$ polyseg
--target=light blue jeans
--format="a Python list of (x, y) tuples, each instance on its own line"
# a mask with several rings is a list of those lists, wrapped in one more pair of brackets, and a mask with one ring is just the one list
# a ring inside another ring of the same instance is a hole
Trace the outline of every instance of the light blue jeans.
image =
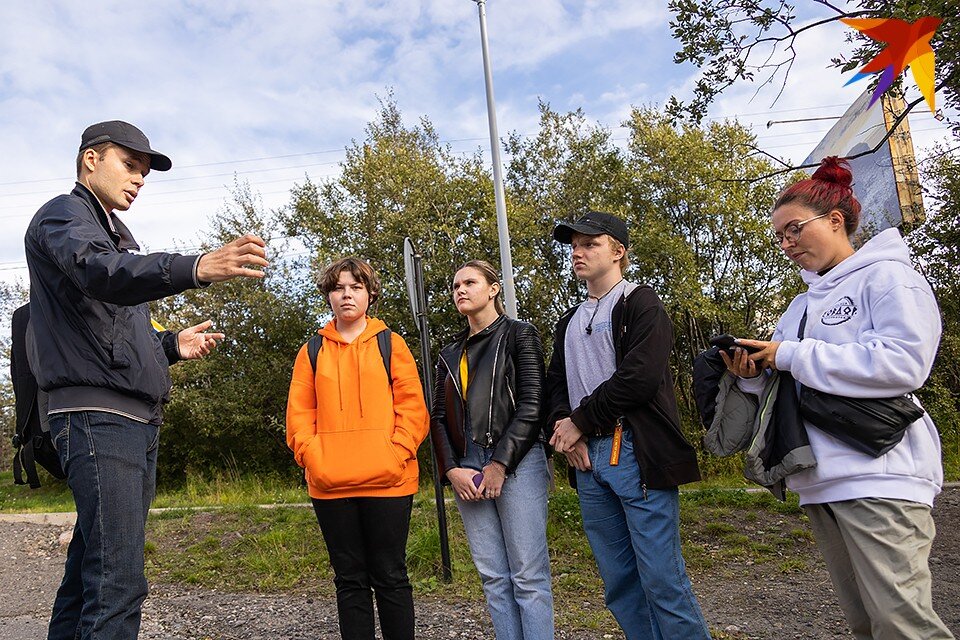
[(584, 527), (604, 583), (606, 604), (617, 620), (628, 640), (707, 640), (711, 637), (686, 571), (680, 548), (678, 490), (644, 490), (639, 466), (634, 453), (631, 433), (627, 428), (624, 432), (618, 466), (609, 465), (613, 436), (589, 438), (588, 446), (592, 472), (577, 471), (577, 486)]
[[(552, 640), (554, 636), (553, 603), (548, 550), (546, 536), (548, 473), (544, 449), (537, 443), (519, 464), (514, 474), (507, 475), (499, 498), (474, 502), (457, 501), (474, 561), (480, 575), (497, 640)], [(484, 450), (487, 463), (493, 450)]]

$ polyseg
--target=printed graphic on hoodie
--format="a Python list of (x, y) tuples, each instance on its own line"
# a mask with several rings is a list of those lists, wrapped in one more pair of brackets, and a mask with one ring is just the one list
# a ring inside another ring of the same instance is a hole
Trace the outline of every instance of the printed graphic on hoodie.
[(822, 314), (821, 319), (822, 324), (829, 326), (835, 326), (846, 322), (850, 320), (857, 314), (858, 308), (849, 296), (844, 296), (829, 309)]

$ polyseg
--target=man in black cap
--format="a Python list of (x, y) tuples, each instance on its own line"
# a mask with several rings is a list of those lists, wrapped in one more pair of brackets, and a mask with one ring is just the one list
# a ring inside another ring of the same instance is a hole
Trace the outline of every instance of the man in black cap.
[(572, 245), (573, 271), (587, 285), (587, 299), (562, 315), (556, 326), (553, 353), (547, 373), (545, 411), (553, 431), (550, 444), (566, 455), (581, 506), (583, 524), (605, 586), (605, 601), (629, 640), (708, 640), (710, 635), (690, 583), (680, 549), (678, 485), (700, 479), (696, 454), (681, 432), (669, 361), (673, 341), (671, 321), (653, 289), (625, 281), (629, 234), (624, 221), (608, 213), (589, 211), (573, 223), (561, 223), (553, 230), (556, 241)]
[(168, 400), (171, 381), (166, 367), (182, 359), (202, 358), (224, 335), (208, 332), (210, 321), (176, 332), (153, 330), (147, 302), (234, 277), (262, 278), (266, 262), (264, 240), (248, 234), (210, 253), (190, 256), (173, 253), (135, 254), (139, 247), (116, 213), (130, 208), (151, 169), (165, 171), (171, 168), (170, 158), (152, 149), (146, 136), (134, 126), (117, 120), (91, 125), (83, 133), (77, 160), (77, 182), (73, 191), (43, 204), (27, 228), (25, 244), (30, 283), (29, 359), (40, 388), (48, 393), (50, 429), (77, 506), (77, 521), (67, 555), (64, 577), (57, 594), (48, 633), (49, 639), (102, 638), (120, 640), (138, 637), (141, 605), (148, 592), (144, 571), (144, 531), (148, 509), (155, 492), (157, 450), (163, 403)]

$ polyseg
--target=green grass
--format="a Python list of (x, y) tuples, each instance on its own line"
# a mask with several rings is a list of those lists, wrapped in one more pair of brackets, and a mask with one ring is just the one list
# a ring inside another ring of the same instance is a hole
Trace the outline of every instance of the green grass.
[(74, 504), (72, 495), (65, 482), (57, 480), (40, 469), (41, 488), (33, 489), (26, 485), (15, 485), (12, 471), (0, 472), (0, 512), (68, 512), (74, 510)]
[[(241, 476), (229, 472), (210, 477), (189, 476), (180, 488), (160, 492), (153, 505), (166, 509), (150, 517), (145, 552), (150, 579), (225, 590), (283, 593), (308, 593), (333, 597), (332, 571), (312, 509), (294, 506), (309, 501), (305, 488), (276, 477)], [(681, 529), (684, 555), (690, 571), (723, 578), (744, 565), (766, 564), (771, 570), (786, 574), (808, 570), (813, 538), (795, 496), (782, 503), (766, 492), (720, 489), (720, 482), (700, 483), (680, 493)], [(584, 534), (577, 495), (560, 481), (549, 502), (548, 535), (558, 628), (619, 634), (615, 622), (603, 604), (603, 588)], [(407, 551), (408, 567), (417, 597), (432, 597), (453, 603), (465, 601), (484, 602), (479, 580), (471, 559), (459, 515), (452, 504), (446, 505), (454, 580), (449, 585), (442, 580), (439, 537), (432, 486), (426, 484), (415, 498)], [(72, 497), (64, 482), (49, 480), (38, 490), (12, 485), (12, 473), (0, 473), (0, 511), (25, 512), (73, 511)], [(279, 505), (270, 509), (256, 508), (258, 504)], [(714, 631), (717, 638), (734, 637)]]
[[(333, 597), (332, 571), (312, 509), (285, 506), (269, 509), (229, 506), (213, 511), (188, 511), (166, 512), (148, 520), (147, 572), (153, 580), (183, 583), (224, 590), (309, 593)], [(576, 494), (566, 487), (552, 494), (549, 510), (548, 534), (556, 587), (558, 626), (573, 629), (592, 629), (614, 632), (618, 629), (602, 601), (603, 588), (581, 528)], [(439, 536), (432, 488), (416, 495), (407, 548), (408, 569), (416, 594), (455, 603), (467, 600), (483, 603), (479, 577), (473, 565), (458, 512), (449, 504), (447, 511), (453, 581), (448, 584), (442, 580)]]
[[(215, 589), (283, 593), (309, 593), (330, 597), (334, 595), (331, 569), (312, 509), (283, 506), (274, 509), (228, 506), (216, 511), (176, 510), (152, 516), (149, 523), (148, 570), (152, 579), (197, 585)], [(810, 535), (795, 499), (781, 504), (766, 493), (705, 489), (681, 493), (681, 516), (684, 554), (691, 571), (725, 575), (735, 566), (770, 563), (772, 570), (786, 574), (808, 569), (803, 556), (810, 552)], [(577, 496), (571, 489), (561, 485), (550, 497), (548, 531), (558, 628), (619, 634), (615, 622), (602, 603), (603, 586), (584, 535)], [(425, 487), (415, 498), (407, 549), (408, 568), (417, 597), (430, 597), (453, 603), (467, 601), (483, 603), (479, 579), (472, 563), (459, 515), (452, 505), (446, 506), (454, 580), (448, 584), (442, 580), (439, 537), (431, 487)], [(218, 492), (232, 496), (233, 489)]]
[(262, 476), (244, 475), (231, 471), (224, 471), (211, 476), (192, 474), (188, 475), (183, 487), (159, 492), (152, 506), (156, 508), (211, 506), (244, 506), (260, 504), (292, 504), (309, 502), (305, 488), (292, 484), (289, 480), (271, 475)]
[(728, 575), (732, 567), (771, 563), (779, 572), (790, 573), (808, 570), (806, 558), (812, 552), (813, 538), (795, 495), (789, 496), (787, 502), (780, 502), (767, 492), (750, 492), (738, 490), (704, 489), (681, 493), (681, 516), (684, 554), (688, 567), (695, 572), (708, 572), (714, 575)]
[[(305, 489), (276, 476), (264, 476), (242, 475), (226, 471), (210, 476), (190, 474), (180, 488), (159, 491), (151, 507), (157, 508), (245, 506), (259, 504), (286, 504), (309, 502)], [(42, 487), (35, 489), (22, 485), (14, 485), (12, 472), (0, 472), (0, 512), (69, 512), (74, 510), (72, 495), (65, 481), (57, 480), (43, 472), (41, 476)]]

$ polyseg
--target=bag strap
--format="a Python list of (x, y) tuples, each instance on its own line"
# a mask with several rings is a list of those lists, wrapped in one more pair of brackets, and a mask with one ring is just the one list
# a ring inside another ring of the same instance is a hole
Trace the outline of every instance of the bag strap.
[[(377, 340), (380, 353), (386, 373), (388, 381), (392, 389), (393, 384), (391, 363), (392, 351), (392, 345), (391, 330), (388, 328), (381, 330), (377, 335)], [(315, 335), (310, 338), (308, 342), (308, 354), (311, 365), (315, 372), (318, 354), (322, 347), (323, 343), (323, 336), (319, 335)]]
[(392, 390), (393, 385), (391, 365), (392, 351), (392, 345), (391, 330), (387, 328), (377, 333), (377, 340), (380, 353), (386, 373), (388, 382)]
[[(34, 489), (41, 486), (36, 467), (34, 451), (35, 447), (34, 439), (30, 434), (33, 430), (32, 425), (41, 426), (40, 418), (37, 405), (37, 392), (35, 391), (26, 416), (23, 420), (18, 419), (13, 440), (14, 451), (15, 455), (13, 467), (14, 485), (21, 485), (27, 484)], [(27, 476), (25, 481), (22, 474)]]
[[(29, 438), (25, 441), (21, 441), (20, 446), (15, 454), (14, 465), (14, 482), (18, 485), (28, 484), (33, 489), (39, 488), (41, 484), (36, 466), (35, 455), (35, 442), (33, 438)], [(26, 482), (24, 482), (21, 472), (25, 472), (26, 476)]]
[(806, 305), (801, 319), (798, 330), (798, 339), (802, 341), (807, 321), (807, 310)]
[(318, 354), (322, 347), (323, 341), (323, 336), (319, 335), (313, 335), (308, 342), (308, 354), (312, 369), (316, 372), (316, 365)]

